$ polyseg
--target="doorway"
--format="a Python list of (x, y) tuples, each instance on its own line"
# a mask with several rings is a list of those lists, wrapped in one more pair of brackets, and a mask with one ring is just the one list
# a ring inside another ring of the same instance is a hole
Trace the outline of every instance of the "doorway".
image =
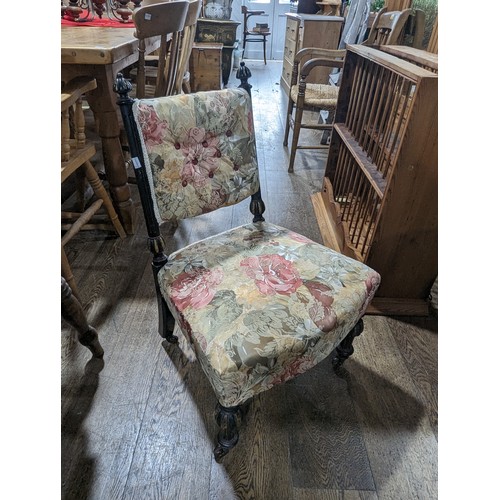
[[(268, 60), (282, 60), (285, 39), (286, 25), (286, 18), (285, 13), (290, 12), (291, 0), (243, 0), (242, 4), (247, 6), (249, 10), (259, 10), (265, 12), (260, 16), (251, 16), (248, 28), (252, 29), (256, 23), (268, 23), (271, 34), (268, 39), (266, 51)], [(245, 59), (263, 59), (263, 55), (262, 44), (252, 43), (248, 43), (245, 52)]]

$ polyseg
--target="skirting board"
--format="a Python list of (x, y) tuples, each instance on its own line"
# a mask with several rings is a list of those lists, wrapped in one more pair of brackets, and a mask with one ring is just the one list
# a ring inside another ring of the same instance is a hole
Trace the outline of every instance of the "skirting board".
[[(375, 297), (365, 313), (371, 315), (394, 316), (428, 316), (431, 312), (427, 301), (420, 299), (392, 298), (379, 297)], [(338, 252), (342, 252), (334, 235), (333, 222), (328, 212), (325, 208), (322, 194), (318, 192), (311, 195), (312, 202), (318, 224), (324, 245)]]

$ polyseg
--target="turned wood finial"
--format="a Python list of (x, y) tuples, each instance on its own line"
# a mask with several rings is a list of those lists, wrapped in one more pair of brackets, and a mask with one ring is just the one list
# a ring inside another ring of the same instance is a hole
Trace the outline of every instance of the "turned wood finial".
[(119, 5), (117, 9), (116, 7), (115, 13), (116, 11), (117, 16), (120, 16), (120, 21), (124, 23), (125, 23), (131, 22), (132, 11), (128, 6), (129, 0), (118, 0)]
[(248, 78), (252, 77), (251, 72), (244, 62), (240, 62), (240, 68), (237, 70), (236, 74), (236, 78), (240, 80), (241, 82), (238, 88), (244, 88), (250, 95), (251, 93), (250, 88), (251, 90), (252, 86), (252, 85), (248, 83)]
[(93, 6), (94, 6), (94, 10), (97, 15), (101, 20), (106, 7), (105, 8), (106, 0), (92, 0)]
[(68, 6), (64, 8), (66, 9), (64, 11), (64, 15), (68, 16), (69, 19), (73, 21), (78, 21), (80, 15), (83, 11), (83, 9), (78, 5), (78, 1), (76, 0), (70, 0)]
[(116, 79), (113, 85), (114, 92), (118, 93), (121, 99), (129, 99), (128, 93), (131, 92), (133, 87), (131, 81), (125, 78), (121, 72), (117, 74)]

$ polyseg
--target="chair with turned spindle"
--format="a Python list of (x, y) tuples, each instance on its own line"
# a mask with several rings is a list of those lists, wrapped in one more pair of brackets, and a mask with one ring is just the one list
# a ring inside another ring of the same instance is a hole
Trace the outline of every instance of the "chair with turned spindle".
[(263, 55), (264, 63), (267, 64), (266, 53), (266, 49), (267, 37), (271, 35), (271, 33), (268, 27), (262, 28), (260, 29), (257, 27), (250, 29), (248, 23), (249, 19), (254, 16), (261, 16), (265, 14), (265, 11), (261, 10), (249, 10), (246, 6), (242, 6), (241, 11), (244, 17), (243, 30), (243, 58), (245, 54), (246, 43), (262, 43), (263, 47)]

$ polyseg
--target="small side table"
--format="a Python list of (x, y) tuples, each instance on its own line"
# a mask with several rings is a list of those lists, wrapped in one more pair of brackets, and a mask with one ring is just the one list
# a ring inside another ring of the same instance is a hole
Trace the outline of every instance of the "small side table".
[(240, 21), (199, 18), (197, 22), (197, 26), (195, 40), (196, 42), (211, 43), (223, 43), (222, 58), (222, 75), (223, 85), (227, 86), (232, 67), (233, 51), (237, 47), (236, 40), (236, 33), (237, 27), (241, 24)]

